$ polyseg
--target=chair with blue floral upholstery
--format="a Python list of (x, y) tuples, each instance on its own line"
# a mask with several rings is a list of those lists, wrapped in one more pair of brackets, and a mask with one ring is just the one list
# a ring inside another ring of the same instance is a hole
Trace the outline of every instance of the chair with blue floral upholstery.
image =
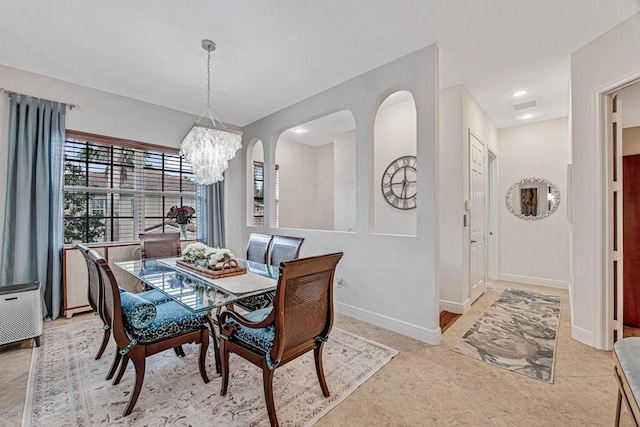
[[(100, 276), (97, 267), (89, 253), (93, 249), (81, 244), (74, 245), (84, 257), (87, 266), (88, 280), (88, 297), (89, 303), (95, 315), (100, 316), (103, 323), (103, 339), (95, 358), (96, 360), (100, 359), (108, 343), (111, 333), (110, 327), (105, 319), (104, 315), (102, 290), (100, 283)], [(137, 294), (142, 298), (156, 305), (171, 301), (171, 298), (157, 290), (150, 290)], [(114, 374), (118, 363), (114, 363), (108, 374), (106, 379), (111, 379)], [(184, 353), (180, 347), (175, 349), (177, 356), (184, 356)], [(116, 357), (118, 362), (120, 359)], [(98, 255), (96, 251), (95, 255)]]
[(229, 353), (233, 352), (246, 359), (263, 370), (264, 391), (269, 418), (272, 426), (278, 426), (273, 393), (273, 378), (275, 369), (314, 349), (317, 376), (325, 398), (330, 395), (323, 371), (322, 356), (323, 344), (328, 338), (333, 322), (333, 281), (336, 267), (343, 254), (336, 253), (326, 255), (283, 262), (274, 301), (272, 306), (253, 311), (243, 316), (234, 311), (224, 310), (218, 317), (220, 328), (220, 356), (222, 367), (222, 378), (221, 395), (226, 395), (229, 381)]
[(200, 375), (205, 383), (210, 382), (205, 369), (206, 356), (209, 343), (209, 333), (206, 314), (194, 313), (174, 301), (156, 305), (132, 293), (120, 291), (116, 280), (107, 262), (93, 250), (88, 253), (99, 268), (104, 298), (104, 315), (112, 331), (122, 362), (113, 384), (118, 384), (126, 369), (129, 360), (133, 361), (136, 375), (135, 384), (128, 403), (122, 415), (128, 416), (135, 406), (144, 381), (146, 357), (188, 343), (200, 343), (199, 366)]

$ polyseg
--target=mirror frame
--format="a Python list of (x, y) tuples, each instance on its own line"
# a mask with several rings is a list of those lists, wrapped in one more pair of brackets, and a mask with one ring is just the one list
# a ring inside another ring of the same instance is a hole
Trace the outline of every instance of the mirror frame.
[[(560, 192), (557, 186), (547, 179), (539, 177), (528, 177), (520, 180), (511, 185), (507, 191), (505, 198), (507, 209), (514, 215), (519, 218), (527, 220), (537, 220), (545, 218), (555, 212), (560, 204), (561, 197)], [(516, 212), (512, 204), (511, 197), (513, 191), (517, 189), (520, 185), (527, 183), (543, 183), (549, 185), (552, 193), (556, 201), (550, 210), (545, 212), (544, 214), (536, 215), (526, 215)]]

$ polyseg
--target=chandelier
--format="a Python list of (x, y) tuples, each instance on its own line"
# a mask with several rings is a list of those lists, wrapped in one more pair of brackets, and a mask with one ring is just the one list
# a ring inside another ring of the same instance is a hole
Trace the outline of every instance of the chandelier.
[[(227, 129), (211, 110), (210, 101), (210, 62), (211, 52), (216, 49), (216, 44), (209, 40), (202, 40), (202, 46), (207, 52), (207, 106), (184, 139), (181, 144), (180, 154), (184, 156), (191, 164), (196, 183), (207, 185), (224, 180), (223, 173), (228, 167), (228, 163), (241, 147), (242, 133)], [(206, 118), (210, 120), (211, 124), (202, 121)]]

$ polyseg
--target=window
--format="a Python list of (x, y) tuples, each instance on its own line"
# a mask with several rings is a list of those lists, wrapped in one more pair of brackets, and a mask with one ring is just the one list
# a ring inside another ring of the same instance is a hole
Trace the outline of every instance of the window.
[[(139, 233), (158, 233), (179, 231), (178, 224), (165, 216), (171, 206), (196, 206), (196, 185), (190, 165), (180, 157), (175, 149), (68, 131), (64, 151), (64, 240), (66, 244), (77, 242), (111, 242), (136, 240)], [(196, 238), (196, 222), (194, 218), (187, 227), (187, 238)]]
[[(253, 161), (254, 169), (253, 173), (254, 181), (254, 194), (253, 201), (254, 205), (253, 210), (253, 226), (264, 226), (264, 166), (263, 162)], [(276, 210), (275, 227), (279, 227), (279, 166), (275, 165), (275, 206)]]

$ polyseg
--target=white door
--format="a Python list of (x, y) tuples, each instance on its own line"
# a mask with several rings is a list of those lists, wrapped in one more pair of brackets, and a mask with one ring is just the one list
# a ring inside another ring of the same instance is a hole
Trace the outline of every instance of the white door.
[(486, 241), (485, 237), (486, 221), (485, 196), (486, 188), (486, 157), (484, 144), (474, 135), (470, 131), (469, 135), (470, 147), (469, 159), (470, 179), (470, 204), (469, 208), (470, 222), (470, 281), (469, 298), (472, 303), (485, 292), (486, 288)]

